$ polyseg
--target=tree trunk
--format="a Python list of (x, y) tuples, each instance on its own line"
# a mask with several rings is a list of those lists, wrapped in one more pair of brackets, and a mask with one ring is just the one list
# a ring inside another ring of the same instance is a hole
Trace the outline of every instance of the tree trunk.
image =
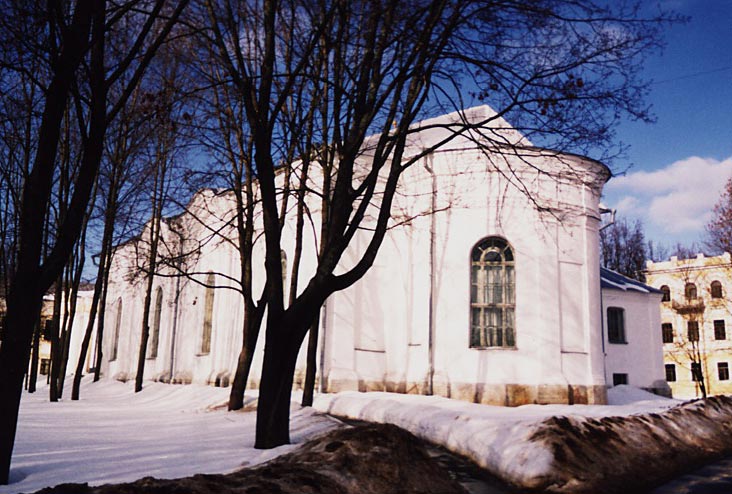
[(63, 273), (56, 283), (56, 287), (54, 291), (54, 303), (53, 316), (51, 328), (51, 354), (50, 358), (51, 362), (50, 368), (49, 395), (50, 402), (57, 402), (59, 398), (58, 385), (58, 378), (60, 370), (61, 348), (60, 333), (61, 303), (63, 291), (62, 286)]
[(306, 365), (306, 372), (301, 406), (312, 406), (314, 397), (314, 388), (316, 380), (317, 366), (317, 350), (319, 331), (319, 324), (320, 318), (318, 313), (309, 330), (308, 335), (308, 343)]
[(247, 381), (251, 370), (251, 366), (254, 350), (249, 344), (242, 347), (238, 357), (237, 366), (229, 398), (228, 407), (229, 412), (242, 409), (244, 405), (244, 397), (247, 386)]
[(160, 219), (156, 212), (151, 225), (151, 248), (149, 258), (146, 289), (143, 308), (143, 317), (136, 375), (134, 391), (139, 393), (142, 389), (149, 336), (150, 331), (149, 320), (155, 269), (156, 269), (157, 244), (159, 236), (157, 233), (159, 226), (156, 229), (156, 225), (159, 225)]
[(6, 318), (6, 330), (3, 342), (0, 346), (0, 381), (0, 485), (8, 484), (9, 480), (10, 465), (17, 426), (17, 420), (23, 385), (23, 378), (27, 368), (33, 331), (40, 308), (41, 294), (36, 293), (32, 284), (36, 282), (36, 276), (23, 280), (23, 273), (18, 272), (17, 281), (8, 298)]
[[(134, 390), (136, 393), (141, 391), (143, 382), (145, 365), (147, 356), (147, 350), (150, 330), (149, 319), (154, 279), (156, 249), (157, 239), (152, 238), (153, 246), (152, 244), (149, 260), (149, 271), (146, 276), (147, 280), (143, 309), (143, 316), (140, 342), (138, 356), (138, 362)], [(155, 226), (151, 224), (151, 237), (155, 237)], [(158, 221), (154, 217), (153, 222)]]
[(246, 314), (243, 329), (243, 333), (245, 341), (240, 352), (229, 398), (228, 409), (230, 411), (238, 410), (244, 407), (244, 395), (246, 390), (248, 378), (251, 370), (251, 366), (261, 323), (262, 317), (259, 310), (253, 309), (259, 314)]
[(36, 390), (36, 384), (38, 376), (39, 351), (40, 341), (40, 321), (36, 323), (35, 330), (33, 334), (32, 351), (31, 363), (28, 388), (28, 393), (34, 393)]
[[(257, 409), (255, 449), (267, 449), (290, 443), (289, 418), (292, 388), (299, 345), (286, 332), (278, 331), (278, 335), (273, 338), (269, 336), (265, 349), (259, 398)], [(268, 327), (266, 332), (270, 333), (272, 328)], [(297, 337), (297, 342), (302, 341)]]
[(80, 395), (80, 385), (84, 370), (84, 363), (86, 360), (99, 304), (103, 287), (104, 275), (104, 263), (106, 256), (107, 243), (106, 240), (106, 231), (107, 227), (105, 224), (105, 240), (103, 240), (99, 266), (97, 272), (97, 276), (90, 311), (89, 317), (82, 342), (79, 356), (73, 381), (71, 400), (78, 400)]
[(103, 358), (103, 341), (106, 306), (106, 301), (108, 290), (109, 272), (109, 268), (111, 261), (111, 252), (112, 254), (111, 244), (108, 245), (106, 261), (104, 262), (103, 277), (103, 288), (99, 308), (97, 328), (96, 351), (96, 357), (93, 382), (99, 381), (101, 373), (101, 369)]

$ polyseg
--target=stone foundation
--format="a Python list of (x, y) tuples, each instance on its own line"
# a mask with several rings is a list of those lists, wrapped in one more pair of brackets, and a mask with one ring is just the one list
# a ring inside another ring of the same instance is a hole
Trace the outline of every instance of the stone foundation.
[[(600, 405), (607, 404), (607, 387), (603, 385), (562, 385), (546, 384), (536, 385), (514, 384), (456, 383), (437, 381), (433, 383), (433, 395), (470, 402), (483, 404), (514, 407), (529, 404), (589, 404)], [(351, 376), (340, 375), (335, 379), (329, 377), (326, 382), (326, 393), (335, 393), (347, 391), (372, 392), (388, 392), (404, 394), (428, 394), (427, 382), (416, 382), (358, 379), (353, 372)], [(208, 381), (209, 385), (228, 387), (233, 379), (233, 374), (221, 373)], [(172, 382), (187, 384), (191, 382), (191, 373), (178, 372)], [(304, 372), (295, 375), (293, 389), (302, 389), (304, 382)], [(649, 391), (662, 396), (669, 396), (669, 390), (664, 388), (645, 388)], [(247, 389), (259, 389), (260, 379), (250, 379), (247, 384)], [(117, 380), (127, 376), (117, 375)], [(170, 382), (163, 378), (162, 382)]]
[[(513, 407), (528, 404), (607, 404), (607, 388), (603, 385), (552, 385), (548, 384), (538, 385), (510, 384), (455, 383), (435, 382), (433, 388), (433, 394), (439, 396), (475, 403)], [(427, 394), (427, 387), (425, 383), (409, 382), (372, 381), (360, 379), (358, 381), (336, 380), (329, 380), (326, 392), (335, 393), (348, 390), (357, 390), (362, 392), (375, 391), (383, 391), (408, 394)]]

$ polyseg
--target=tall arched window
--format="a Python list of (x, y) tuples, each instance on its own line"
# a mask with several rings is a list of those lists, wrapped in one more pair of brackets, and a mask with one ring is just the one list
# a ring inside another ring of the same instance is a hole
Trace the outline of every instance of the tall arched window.
[(116, 360), (118, 352), (118, 347), (120, 330), (121, 322), (122, 310), (123, 306), (121, 297), (118, 297), (116, 304), (117, 309), (114, 329), (112, 346), (109, 361), (113, 361)]
[(714, 298), (723, 298), (722, 286), (721, 282), (720, 282), (716, 280), (711, 283), (710, 292), (711, 290), (711, 297)]
[(693, 283), (686, 283), (685, 288), (685, 298), (688, 300), (693, 300), (697, 298), (697, 288), (695, 284)]
[(212, 323), (214, 300), (214, 293), (215, 277), (213, 273), (209, 272), (206, 277), (205, 282), (206, 287), (205, 290), (204, 315), (200, 349), (200, 354), (206, 354), (210, 353), (211, 345)]
[(158, 351), (160, 326), (163, 297), (162, 287), (156, 288), (155, 307), (153, 317), (153, 322), (151, 330), (150, 339), (147, 350), (148, 350), (148, 358), (153, 359), (157, 357)]
[(487, 237), (479, 242), (473, 249), (471, 255), (471, 329), (470, 346), (475, 348), (490, 347), (515, 347), (514, 331), (515, 291), (514, 257), (512, 250), (507, 241), (498, 237)]
[(660, 289), (662, 293), (662, 302), (668, 302), (671, 300), (670, 293), (670, 288), (666, 285), (664, 285), (660, 287)]

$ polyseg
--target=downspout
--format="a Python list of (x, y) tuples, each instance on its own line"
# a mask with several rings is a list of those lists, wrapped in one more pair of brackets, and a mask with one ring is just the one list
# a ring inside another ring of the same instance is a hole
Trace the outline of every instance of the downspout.
[[(170, 351), (169, 374), (169, 383), (173, 384), (175, 365), (175, 347), (179, 314), (179, 309), (181, 274), (179, 271), (176, 277), (176, 283), (174, 305), (173, 323), (171, 332)], [(183, 237), (181, 232), (176, 227), (179, 226), (171, 222), (171, 230), (177, 234), (179, 250), (178, 270), (181, 271), (182, 256), (183, 250)]]
[(434, 395), (434, 356), (435, 324), (434, 320), (435, 304), (435, 250), (436, 226), (435, 213), (437, 208), (436, 204), (437, 182), (433, 167), (433, 154), (431, 153), (426, 156), (424, 167), (431, 176), (431, 206), (430, 215), (429, 276), (430, 280), (429, 287), (428, 328), (428, 371), (427, 394)]
[[(603, 306), (602, 275), (600, 272), (600, 305), (601, 335), (603, 358), (603, 374), (607, 385), (607, 376), (605, 340), (605, 320)], [(598, 233), (611, 226), (615, 223), (616, 210), (607, 208), (600, 204), (599, 209), (600, 215), (610, 213), (610, 219), (608, 223), (599, 227)]]
[(173, 323), (172, 327), (170, 347), (169, 380), (171, 384), (173, 383), (175, 356), (175, 346), (177, 329), (179, 308), (180, 288), (180, 274), (176, 278), (176, 287), (175, 291)]
[(326, 383), (324, 371), (325, 371), (325, 355), (327, 332), (327, 326), (328, 302), (327, 298), (322, 307), (322, 314), (321, 318), (322, 322), (320, 338), (320, 348), (319, 371), (320, 378), (319, 391), (321, 394), (326, 392)]

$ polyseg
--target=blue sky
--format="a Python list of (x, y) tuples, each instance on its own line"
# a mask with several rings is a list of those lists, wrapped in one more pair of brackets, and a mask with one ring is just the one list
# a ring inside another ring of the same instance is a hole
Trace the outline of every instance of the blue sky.
[(615, 177), (606, 185), (603, 203), (618, 210), (618, 215), (643, 221), (648, 239), (670, 245), (679, 242), (687, 244), (703, 241), (704, 227), (711, 217), (711, 211), (725, 182), (732, 174), (732, 0), (675, 0), (660, 3), (665, 6), (691, 18), (687, 24), (671, 26), (666, 33), (667, 46), (663, 53), (649, 59), (645, 69), (647, 77), (654, 81), (650, 98), (657, 121), (654, 125), (627, 122), (619, 129), (618, 138), (631, 146), (627, 160), (618, 161), (615, 172), (631, 166), (624, 176)]

